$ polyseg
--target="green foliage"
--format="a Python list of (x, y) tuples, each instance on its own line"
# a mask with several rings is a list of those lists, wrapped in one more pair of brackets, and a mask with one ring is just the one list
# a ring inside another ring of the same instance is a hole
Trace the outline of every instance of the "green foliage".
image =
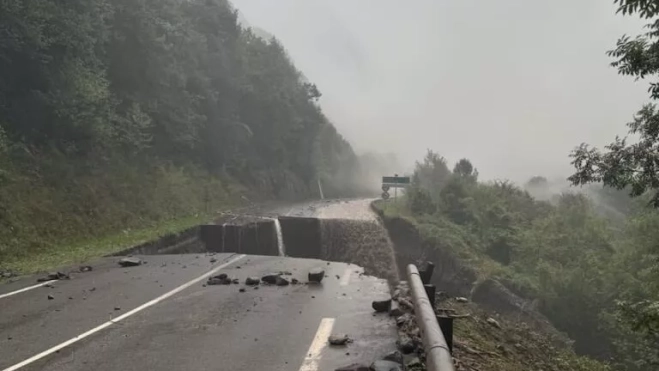
[(446, 160), (438, 154), (430, 150), (428, 150), (423, 162), (417, 162), (413, 178), (413, 182), (430, 193), (433, 198), (437, 198), (439, 190), (446, 184), (450, 177), (451, 173), (448, 167)]
[(406, 199), (413, 214), (418, 215), (429, 214), (433, 214), (436, 210), (436, 208), (432, 201), (432, 198), (426, 190), (416, 186), (411, 186), (406, 192)]
[(184, 1), (180, 0), (0, 0), (0, 214), (0, 256), (27, 254), (54, 246), (63, 239), (87, 238), (130, 226), (139, 226), (217, 207), (228, 202), (226, 188), (242, 184), (262, 198), (301, 198), (316, 194), (318, 179), (327, 185), (328, 197), (359, 193), (361, 186), (350, 181), (360, 172), (357, 156), (316, 105), (322, 93), (296, 69), (278, 39), (265, 40), (238, 26), (236, 13), (227, 0)]
[(455, 165), (453, 170), (453, 174), (468, 181), (476, 182), (478, 178), (478, 173), (477, 168), (476, 170), (468, 159), (460, 159)]
[[(581, 185), (592, 182), (601, 182), (605, 185), (618, 189), (629, 188), (630, 194), (635, 197), (652, 191), (651, 203), (659, 208), (659, 164), (656, 160), (659, 152), (659, 115), (654, 104), (647, 104), (637, 114), (629, 125), (629, 134), (639, 139), (630, 145), (627, 138), (616, 138), (614, 142), (605, 147), (605, 153), (582, 143), (571, 155), (576, 171), (569, 179), (574, 185)], [(650, 31), (633, 39), (627, 36), (620, 37), (615, 48), (607, 53), (616, 60), (610, 64), (617, 68), (620, 74), (641, 78), (656, 76), (659, 71), (659, 3), (655, 0), (615, 0), (619, 12), (625, 15), (637, 14), (646, 19), (654, 19), (645, 27)], [(659, 83), (651, 81), (649, 91), (652, 99), (659, 99)]]
[[(656, 248), (648, 248), (656, 244), (657, 221), (655, 215), (642, 214), (633, 216), (628, 228), (632, 230), (642, 227), (642, 231), (627, 238), (637, 243), (624, 242), (625, 250), (620, 254), (622, 261), (617, 265), (618, 271), (631, 270), (625, 274), (620, 274), (626, 285), (618, 294), (627, 299), (620, 301), (610, 326), (623, 334), (615, 343), (629, 357), (623, 362), (626, 369), (638, 369), (657, 368), (659, 357), (656, 351), (659, 346), (659, 332), (656, 309), (659, 305), (659, 287), (648, 282), (656, 282), (659, 264)], [(636, 115), (633, 121), (627, 124), (632, 140), (618, 137), (602, 151), (584, 144), (575, 149), (571, 155), (576, 171), (569, 179), (575, 185), (597, 182), (618, 190), (627, 190), (631, 196), (643, 199), (647, 198), (652, 206), (659, 208), (659, 114), (655, 104), (646, 104)], [(621, 74), (637, 78), (656, 77), (659, 71), (659, 2), (655, 0), (613, 0), (618, 6), (618, 12), (624, 15), (636, 15), (652, 21), (646, 25), (647, 32), (632, 39), (625, 35), (619, 39), (614, 50), (607, 53), (615, 59), (611, 64)], [(651, 82), (648, 91), (652, 100), (659, 99), (659, 82)], [(648, 243), (650, 235), (654, 243)]]
[(632, 144), (627, 144), (627, 138), (616, 138), (615, 142), (605, 147), (608, 151), (603, 153), (596, 148), (591, 148), (584, 143), (571, 154), (573, 164), (578, 171), (568, 178), (574, 185), (581, 185), (593, 182), (601, 182), (606, 186), (622, 190), (629, 186), (631, 196), (638, 197), (649, 191), (653, 192), (651, 202), (655, 207), (659, 207), (659, 166), (657, 159), (659, 152), (659, 114), (656, 110), (655, 105), (646, 105), (628, 125), (630, 134), (639, 136), (639, 140)]
[[(451, 252), (478, 270), (480, 279), (498, 278), (512, 289), (536, 303), (537, 308), (551, 320), (555, 326), (575, 340), (575, 348), (578, 353), (613, 362), (615, 369), (637, 371), (656, 368), (659, 345), (657, 334), (657, 304), (659, 297), (659, 250), (656, 243), (659, 238), (659, 212), (653, 209), (634, 207), (626, 193), (610, 188), (594, 187), (586, 193), (564, 193), (554, 196), (552, 203), (536, 200), (527, 192), (507, 181), (479, 183), (464, 177), (469, 171), (464, 160), (453, 171), (431, 183), (426, 175), (425, 188), (413, 185), (406, 195), (407, 210), (399, 211), (415, 220), (424, 243), (435, 248)], [(622, 212), (620, 218), (611, 218), (601, 213), (602, 203)], [(535, 177), (528, 183), (538, 188), (550, 187), (545, 177)], [(418, 164), (414, 178), (419, 180), (421, 172), (429, 173), (431, 161)], [(585, 369), (596, 369), (597, 362), (583, 359)], [(429, 158), (442, 158), (435, 154)]]

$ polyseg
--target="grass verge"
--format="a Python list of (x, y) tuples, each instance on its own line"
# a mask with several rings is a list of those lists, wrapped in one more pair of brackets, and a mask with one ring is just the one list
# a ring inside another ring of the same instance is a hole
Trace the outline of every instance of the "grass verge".
[(64, 266), (79, 264), (92, 259), (101, 257), (157, 238), (170, 233), (178, 232), (193, 226), (206, 222), (213, 217), (209, 214), (199, 214), (157, 223), (152, 226), (136, 229), (128, 229), (99, 238), (57, 245), (50, 249), (12, 258), (2, 263), (2, 269), (23, 274), (28, 274), (45, 271)]

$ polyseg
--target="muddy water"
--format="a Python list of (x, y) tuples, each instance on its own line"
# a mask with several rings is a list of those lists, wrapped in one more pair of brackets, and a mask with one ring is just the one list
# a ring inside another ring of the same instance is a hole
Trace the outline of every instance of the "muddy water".
[(395, 284), (399, 279), (395, 253), (387, 231), (380, 223), (379, 218), (370, 209), (370, 199), (358, 200), (335, 200), (306, 204), (300, 208), (290, 207), (284, 214), (263, 216), (258, 215), (230, 214), (224, 216), (223, 220), (193, 228), (181, 234), (170, 236), (146, 245), (131, 249), (129, 253), (154, 254), (172, 253), (229, 252), (262, 255), (287, 256), (305, 258), (312, 258), (356, 264), (364, 268), (366, 274), (385, 278)]
[(284, 243), (283, 238), (282, 230), (280, 222), (278, 218), (274, 218), (274, 223), (277, 242), (277, 244), (278, 252), (279, 256), (286, 256), (286, 252)]
[(321, 219), (333, 219), (356, 220), (377, 222), (376, 214), (371, 210), (370, 205), (373, 199), (359, 199), (357, 200), (337, 200), (322, 206), (316, 212), (315, 216)]

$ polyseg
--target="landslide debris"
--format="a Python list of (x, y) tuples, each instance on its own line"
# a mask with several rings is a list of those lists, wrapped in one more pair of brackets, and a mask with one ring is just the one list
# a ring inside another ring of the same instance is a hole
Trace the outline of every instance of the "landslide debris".
[[(551, 335), (539, 332), (524, 322), (485, 311), (476, 304), (462, 297), (452, 298), (441, 292), (436, 295), (436, 315), (453, 318), (453, 358), (456, 371), (509, 371), (532, 370), (555, 371), (583, 371), (608, 370), (607, 366), (591, 359), (578, 356), (570, 348), (557, 346)], [(425, 357), (419, 329), (416, 323), (412, 308), (406, 305), (412, 301), (407, 283), (403, 280), (393, 291), (393, 300), (390, 315), (395, 317), (399, 332), (397, 346), (407, 370), (425, 370)], [(386, 359), (395, 360), (396, 355), (387, 355)]]

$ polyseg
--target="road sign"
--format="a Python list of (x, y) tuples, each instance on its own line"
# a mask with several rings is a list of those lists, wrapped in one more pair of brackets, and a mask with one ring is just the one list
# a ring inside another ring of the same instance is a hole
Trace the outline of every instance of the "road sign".
[(387, 192), (390, 188), (390, 186), (386, 184), (383, 184), (382, 186), (382, 190), (385, 192)]
[(386, 200), (389, 199), (390, 196), (388, 192), (384, 191), (382, 194), (382, 199)]
[(384, 176), (382, 177), (383, 189), (385, 185), (386, 186), (387, 186), (395, 188), (404, 188), (410, 184), (410, 177), (400, 177), (396, 175), (397, 176)]

